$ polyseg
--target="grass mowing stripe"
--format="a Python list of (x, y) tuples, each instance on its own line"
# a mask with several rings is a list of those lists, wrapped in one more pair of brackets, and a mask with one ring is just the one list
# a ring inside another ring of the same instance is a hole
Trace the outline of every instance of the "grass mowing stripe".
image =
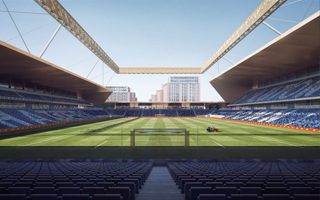
[[(128, 120), (128, 118), (121, 118), (112, 120), (62, 129), (58, 130), (48, 131), (36, 134), (20, 136), (13, 138), (5, 138), (0, 140), (0, 146), (66, 146), (130, 146), (130, 141), (129, 132), (134, 128), (186, 128), (191, 132), (190, 141), (190, 146), (251, 146), (290, 146), (294, 147), (309, 146), (320, 146), (320, 134), (313, 134), (306, 132), (295, 130), (249, 124), (224, 120), (217, 120), (210, 118), (139, 118), (138, 120), (126, 123), (116, 127), (113, 127), (107, 130), (102, 130), (102, 128), (114, 124), (123, 122)], [(176, 145), (180, 144), (180, 136), (162, 136), (158, 138), (147, 136), (138, 136), (138, 140), (144, 140), (142, 145), (152, 146), (169, 145)], [(206, 128), (211, 125), (216, 127), (222, 131), (212, 134), (206, 132)], [(96, 130), (94, 134), (85, 134), (93, 130)]]

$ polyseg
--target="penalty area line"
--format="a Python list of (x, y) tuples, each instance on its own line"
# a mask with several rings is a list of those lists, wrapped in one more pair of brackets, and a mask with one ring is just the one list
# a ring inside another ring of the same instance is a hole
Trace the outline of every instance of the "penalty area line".
[(211, 137), (210, 137), (213, 142), (219, 146), (225, 149), (227, 148), (223, 145), (219, 143), (214, 139)]
[(50, 138), (35, 142), (23, 145), (17, 148), (25, 147), (30, 146), (31, 146), (35, 144), (37, 144), (50, 141), (53, 140), (59, 139), (60, 138), (65, 136), (60, 136), (58, 137)]
[(106, 139), (102, 142), (95, 146), (94, 149), (98, 148), (110, 140), (107, 140), (110, 138), (108, 138)]

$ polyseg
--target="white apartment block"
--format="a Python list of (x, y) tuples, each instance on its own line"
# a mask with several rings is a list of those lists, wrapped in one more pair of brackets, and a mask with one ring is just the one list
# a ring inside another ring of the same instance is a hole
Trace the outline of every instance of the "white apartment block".
[(107, 102), (128, 102), (137, 101), (137, 99), (135, 93), (130, 91), (130, 87), (126, 86), (108, 86), (107, 88), (111, 89), (112, 91), (111, 95), (108, 97)]
[(195, 76), (175, 76), (169, 78), (168, 83), (167, 83), (163, 85), (161, 90), (157, 90), (156, 94), (151, 98), (154, 102), (199, 102), (200, 100), (200, 86), (199, 77)]

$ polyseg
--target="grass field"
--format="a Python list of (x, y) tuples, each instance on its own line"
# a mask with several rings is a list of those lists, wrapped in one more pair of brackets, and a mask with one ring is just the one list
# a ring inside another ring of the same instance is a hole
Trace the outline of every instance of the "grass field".
[[(121, 118), (97, 123), (79, 126), (44, 132), (28, 135), (24, 135), (0, 140), (0, 146), (14, 146), (21, 147), (44, 146), (83, 146), (97, 148), (105, 146), (130, 146), (130, 138), (129, 134), (132, 129), (137, 128), (187, 128), (190, 132), (190, 146), (217, 146), (223, 148), (230, 146), (289, 146), (299, 148), (305, 146), (320, 146), (320, 134), (281, 128), (271, 127), (219, 120), (215, 120), (207, 118), (138, 118), (134, 120), (131, 118)], [(136, 137), (136, 146), (184, 146), (184, 135), (157, 135), (139, 136), (139, 133)], [(215, 126), (221, 131), (213, 134), (205, 132), (208, 126)]]

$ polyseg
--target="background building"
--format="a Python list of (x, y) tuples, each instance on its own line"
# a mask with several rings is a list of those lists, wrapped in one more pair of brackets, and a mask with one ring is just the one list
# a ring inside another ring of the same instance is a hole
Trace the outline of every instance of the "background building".
[(151, 100), (153, 102), (199, 102), (200, 100), (200, 86), (199, 77), (195, 76), (182, 76), (184, 77), (179, 76), (175, 76), (169, 78), (168, 82), (163, 85), (161, 90), (157, 90), (155, 95), (152, 95)]
[(128, 102), (137, 101), (137, 100), (136, 96), (134, 92), (131, 92), (130, 87), (126, 86), (109, 86), (111, 87), (106, 87), (112, 90), (112, 92), (108, 99), (107, 98), (107, 102)]

